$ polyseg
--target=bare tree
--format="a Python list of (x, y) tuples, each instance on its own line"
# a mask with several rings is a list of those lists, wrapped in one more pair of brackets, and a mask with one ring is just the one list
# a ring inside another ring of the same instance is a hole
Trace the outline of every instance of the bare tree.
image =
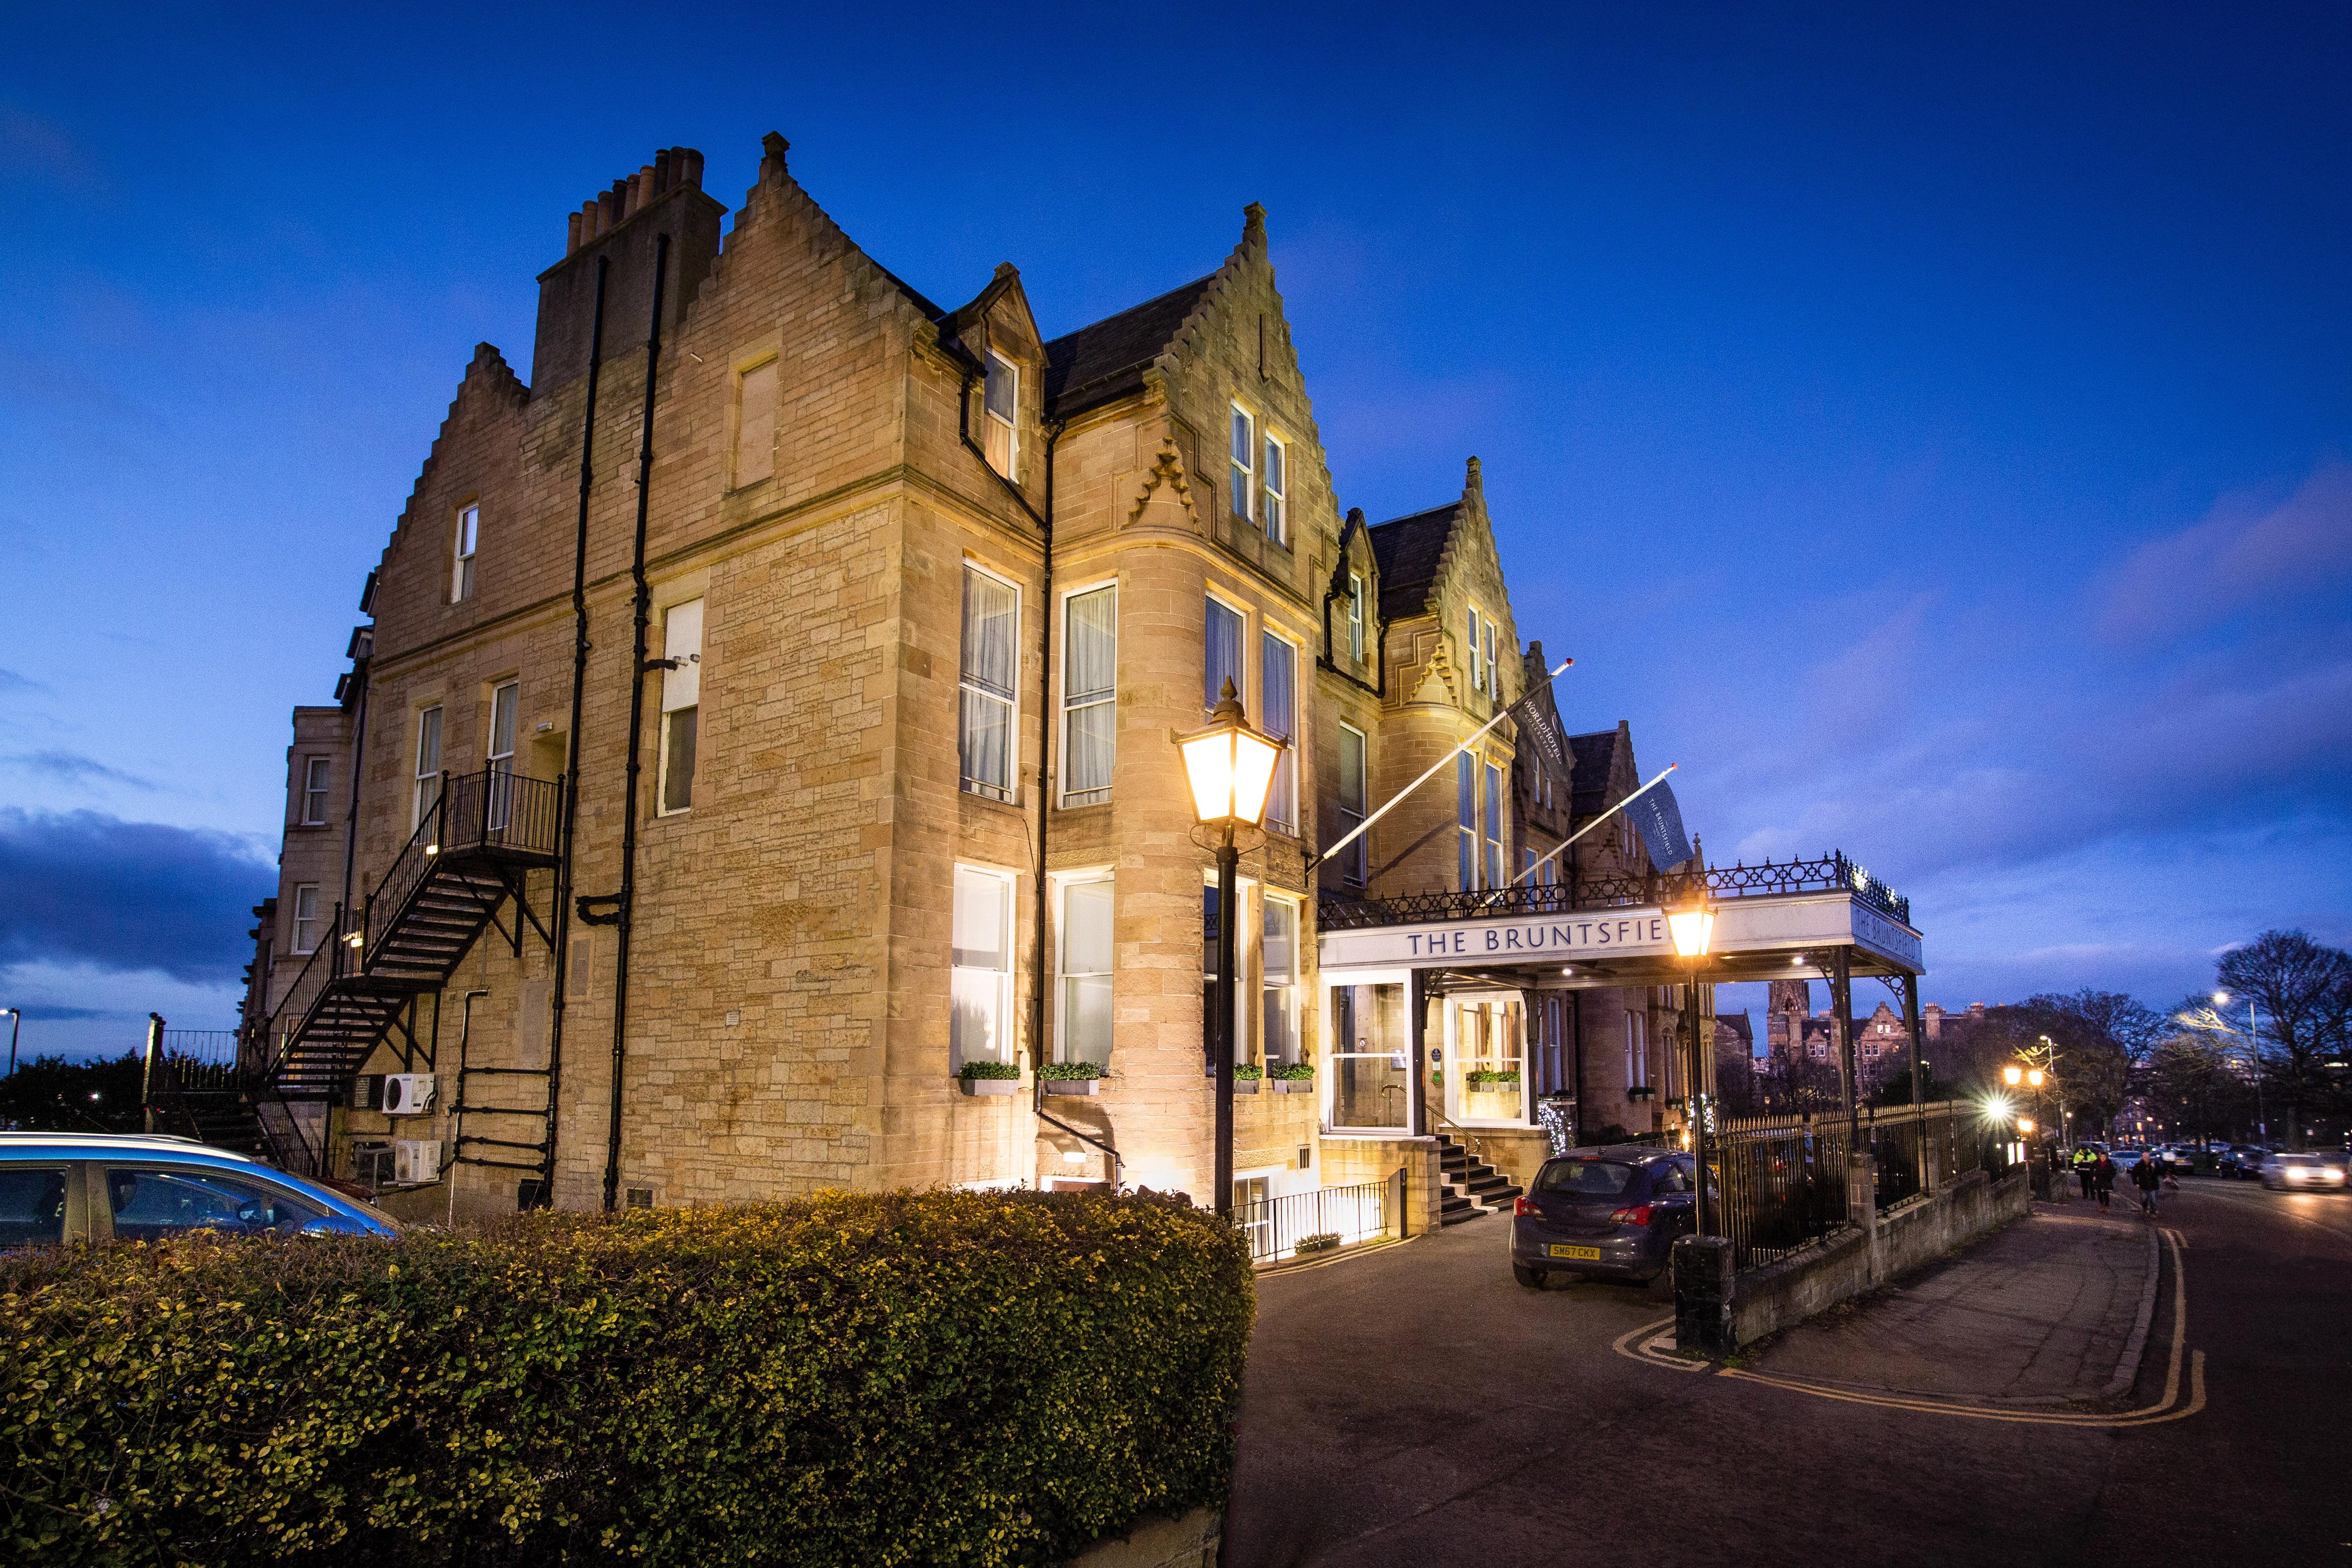
[(2286, 1105), (2288, 1147), (2304, 1148), (2306, 1106), (2325, 1098), (2328, 1089), (2319, 1064), (2344, 1048), (2347, 1013), (2352, 1011), (2352, 955), (2314, 942), (2302, 931), (2271, 931), (2248, 945), (2228, 952), (2217, 967), (2217, 979), (2232, 998), (2232, 1011), (2251, 1000), (2258, 1013), (2255, 1047)]

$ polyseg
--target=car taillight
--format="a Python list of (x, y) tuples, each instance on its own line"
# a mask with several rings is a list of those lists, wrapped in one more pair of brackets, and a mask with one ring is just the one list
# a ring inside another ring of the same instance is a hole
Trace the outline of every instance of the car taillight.
[(1515, 1200), (1514, 1213), (1515, 1216), (1533, 1216), (1541, 1217), (1541, 1211), (1531, 1198), (1522, 1195)]
[(1644, 1204), (1615, 1210), (1611, 1216), (1612, 1223), (1644, 1227), (1650, 1224), (1652, 1212), (1650, 1205)]

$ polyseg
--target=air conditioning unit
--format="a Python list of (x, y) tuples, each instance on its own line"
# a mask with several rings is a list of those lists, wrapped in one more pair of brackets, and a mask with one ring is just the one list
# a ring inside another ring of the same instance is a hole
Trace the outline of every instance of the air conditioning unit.
[(398, 1184), (417, 1184), (430, 1183), (439, 1178), (441, 1144), (439, 1140), (394, 1140), (392, 1146), (394, 1182)]
[(436, 1074), (385, 1074), (383, 1083), (381, 1109), (384, 1114), (398, 1116), (422, 1115), (431, 1111), (435, 1098), (436, 1084)]
[(373, 1189), (394, 1184), (396, 1179), (394, 1153), (390, 1142), (355, 1142), (352, 1150), (352, 1175), (353, 1180)]

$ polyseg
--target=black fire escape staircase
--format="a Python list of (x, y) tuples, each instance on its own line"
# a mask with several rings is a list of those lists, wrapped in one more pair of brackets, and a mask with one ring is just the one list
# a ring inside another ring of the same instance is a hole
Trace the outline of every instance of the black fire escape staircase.
[(324, 1174), (323, 1115), (305, 1117), (294, 1109), (304, 1102), (330, 1105), (347, 1100), (355, 1076), (379, 1045), (398, 1030), (404, 1058), (431, 1059), (433, 1050), (417, 1038), (418, 999), (440, 992), (485, 931), (495, 929), (520, 957), (526, 926), (552, 946), (552, 939), (528, 898), (529, 872), (556, 864), (560, 843), (562, 784), (516, 774), (494, 765), (475, 773), (442, 775), (438, 793), (406, 845), (357, 913), (338, 909), (321, 942), (269, 1017), (242, 1093), (262, 1147), (287, 1168)]

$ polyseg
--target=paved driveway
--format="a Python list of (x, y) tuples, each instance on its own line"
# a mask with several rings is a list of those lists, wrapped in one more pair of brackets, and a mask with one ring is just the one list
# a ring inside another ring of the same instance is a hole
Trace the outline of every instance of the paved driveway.
[[(1490, 1217), (1354, 1259), (1262, 1279), (1226, 1543), (1227, 1568), (1284, 1568), (1290, 1564), (1935, 1564), (2352, 1561), (2344, 1547), (2340, 1446), (2307, 1440), (2336, 1426), (2352, 1394), (2352, 1362), (2341, 1349), (2345, 1307), (2352, 1299), (2352, 1200), (2244, 1193), (2190, 1183), (2165, 1212), (2186, 1246), (2168, 1250), (2137, 1384), (2108, 1408), (2164, 1411), (2160, 1418), (2124, 1426), (2049, 1409), (1969, 1412), (1667, 1368), (1617, 1352), (1613, 1343), (1669, 1313), (1663, 1292), (1586, 1284), (1538, 1293), (1514, 1285), (1504, 1253), (1507, 1220)], [(2204, 1405), (2190, 1400), (2197, 1350), (2209, 1352)], [(2163, 1405), (2168, 1361), (2181, 1340), (2178, 1396)]]

